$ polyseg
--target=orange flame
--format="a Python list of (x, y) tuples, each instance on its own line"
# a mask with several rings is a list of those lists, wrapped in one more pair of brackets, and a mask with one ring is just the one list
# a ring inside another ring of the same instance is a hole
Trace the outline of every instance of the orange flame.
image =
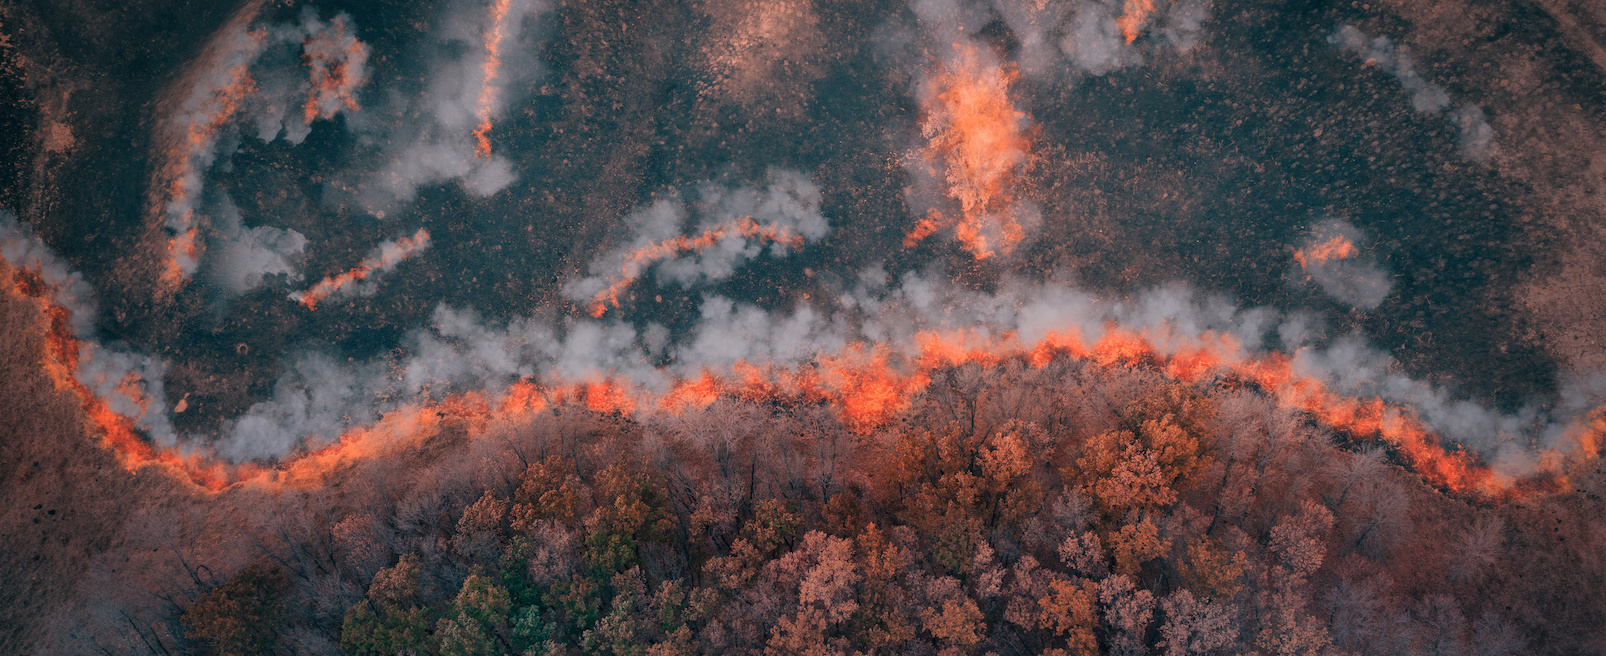
[(362, 83), (361, 68), (367, 60), (368, 47), (348, 32), (348, 26), (342, 16), (337, 16), (332, 20), (330, 29), (306, 38), (303, 43), (303, 58), (310, 70), (311, 89), (303, 105), (304, 122), (310, 124), (317, 118), (330, 119), (343, 107), (353, 112), (360, 108), (354, 96), (356, 88)]
[(326, 277), (308, 290), (295, 294), (291, 297), (310, 310), (316, 309), (317, 304), (331, 296), (352, 286), (378, 271), (389, 270), (401, 262), (415, 255), (428, 247), (431, 239), (427, 230), (420, 228), (413, 236), (397, 239), (393, 244), (382, 244), (377, 253), (366, 258), (351, 270), (332, 276)]
[(776, 223), (761, 225), (748, 216), (743, 216), (728, 224), (712, 228), (696, 236), (677, 236), (663, 241), (652, 243), (627, 253), (619, 266), (620, 274), (608, 287), (593, 296), (589, 310), (592, 317), (601, 317), (610, 305), (619, 307), (619, 295), (637, 279), (643, 270), (653, 262), (673, 257), (686, 252), (698, 252), (717, 244), (727, 234), (733, 232), (747, 238), (755, 238), (761, 241), (784, 243), (796, 248), (802, 248), (803, 237), (794, 233), (789, 227)]
[(1140, 34), (1144, 25), (1155, 9), (1153, 0), (1125, 0), (1123, 13), (1116, 21), (1127, 44), (1133, 43)]
[[(823, 403), (835, 408), (841, 420), (853, 431), (871, 431), (907, 411), (941, 368), (974, 363), (989, 367), (1013, 359), (1040, 368), (1060, 358), (1083, 360), (1105, 368), (1150, 367), (1180, 381), (1197, 384), (1212, 380), (1257, 386), (1284, 407), (1297, 409), (1356, 439), (1382, 440), (1428, 482), (1453, 492), (1493, 499), (1508, 499), (1565, 489), (1564, 464), (1556, 451), (1546, 456), (1538, 476), (1516, 480), (1496, 474), (1473, 454), (1459, 448), (1447, 449), (1410, 409), (1375, 398), (1358, 398), (1335, 393), (1316, 378), (1296, 372), (1288, 354), (1248, 354), (1230, 335), (1208, 331), (1195, 336), (1154, 329), (1132, 330), (1110, 324), (1091, 344), (1075, 326), (1027, 342), (1015, 333), (991, 334), (978, 331), (923, 332), (916, 336), (912, 355), (887, 344), (854, 343), (835, 353), (818, 353), (811, 363), (800, 365), (737, 362), (725, 376), (709, 371), (673, 383), (666, 393), (654, 393), (623, 377), (607, 376), (580, 381), (520, 381), (493, 398), (485, 392), (464, 393), (387, 412), (374, 426), (351, 429), (331, 444), (286, 460), (275, 468), (229, 464), (201, 455), (157, 449), (140, 435), (132, 420), (112, 410), (110, 404), (74, 377), (82, 346), (70, 327), (71, 311), (52, 300), (53, 292), (36, 271), (16, 270), (11, 281), (16, 292), (39, 303), (45, 320), (41, 367), (59, 389), (77, 395), (94, 431), (131, 471), (150, 464), (164, 467), (202, 488), (214, 490), (250, 480), (314, 485), (345, 464), (377, 456), (451, 419), (477, 435), (494, 421), (526, 417), (555, 406), (571, 405), (602, 413), (679, 412), (710, 405), (722, 396), (775, 403)], [(1595, 458), (1606, 437), (1606, 407), (1601, 407), (1567, 431), (1581, 458)], [(124, 379), (113, 391), (149, 407), (138, 379)]]
[(487, 31), (485, 44), (486, 56), (483, 65), (483, 79), (478, 98), (476, 114), (479, 122), (473, 133), (476, 143), (476, 155), (481, 158), (489, 158), (491, 154), (491, 145), (487, 135), (491, 127), (491, 113), (499, 91), (496, 85), (502, 63), (501, 56), (501, 45), (507, 34), (506, 18), (509, 11), (511, 0), (494, 0), (491, 9), (491, 28)]
[(979, 260), (1000, 252), (1007, 253), (1024, 238), (1024, 230), (1015, 216), (1014, 189), (1021, 171), (1029, 162), (1029, 142), (1021, 128), (1027, 116), (1015, 107), (1009, 91), (1018, 74), (1013, 68), (986, 62), (975, 44), (956, 44), (958, 56), (943, 65), (931, 82), (932, 93), (924, 94), (922, 132), (930, 141), (923, 155), (927, 162), (940, 162), (945, 170), (946, 194), (960, 203), (961, 216), (946, 220), (940, 212), (933, 212), (905, 237), (908, 246), (941, 229), (953, 226), (957, 240)]
[(1336, 235), (1331, 238), (1310, 247), (1308, 251), (1301, 249), (1296, 249), (1293, 255), (1294, 259), (1304, 268), (1308, 268), (1312, 265), (1324, 263), (1336, 259), (1344, 259), (1355, 256), (1358, 252), (1354, 244), (1342, 235)]
[[(36, 303), (47, 325), (42, 327), (45, 337), (40, 355), (41, 368), (57, 390), (69, 393), (77, 399), (88, 422), (90, 432), (97, 435), (105, 446), (118, 456), (120, 463), (131, 472), (149, 464), (162, 467), (205, 489), (218, 490), (241, 478), (255, 468), (251, 466), (234, 466), (199, 455), (182, 455), (170, 450), (158, 450), (140, 435), (133, 420), (112, 410), (107, 399), (98, 396), (75, 376), (83, 347), (70, 326), (71, 310), (54, 300), (54, 291), (37, 272), (21, 268), (12, 270), (13, 288), (17, 294)], [(134, 373), (117, 384), (115, 391), (148, 410), (150, 402)]]
[[(196, 159), (213, 148), (219, 130), (235, 113), (245, 98), (257, 89), (248, 69), (255, 56), (248, 56), (226, 70), (223, 84), (206, 89), (198, 111), (189, 114), (180, 139), (165, 154), (164, 176), (167, 180), (166, 226), (177, 235), (169, 240), (161, 282), (170, 288), (182, 283), (199, 260), (201, 248), (191, 206), (200, 190), (201, 178), (196, 169)], [(259, 50), (267, 32), (259, 29), (247, 33), (246, 51)]]

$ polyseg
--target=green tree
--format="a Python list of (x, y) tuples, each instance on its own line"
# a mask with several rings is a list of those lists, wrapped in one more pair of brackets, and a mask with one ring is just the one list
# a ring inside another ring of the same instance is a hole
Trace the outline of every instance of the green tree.
[(278, 625), (285, 614), (279, 595), (286, 582), (279, 570), (253, 565), (246, 568), (223, 585), (200, 596), (181, 619), (188, 638), (201, 642), (218, 654), (226, 656), (239, 656), (273, 653), (278, 641)]
[(507, 654), (511, 646), (503, 635), (507, 632), (512, 606), (509, 593), (491, 578), (475, 572), (468, 577), (443, 618), (436, 624), (436, 636), (442, 656), (491, 656)]
[(666, 505), (666, 497), (652, 476), (643, 468), (630, 463), (617, 463), (597, 474), (597, 486), (602, 496), (602, 503), (585, 521), (585, 558), (595, 577), (606, 582), (615, 574), (627, 570), (637, 563), (640, 542), (665, 540), (674, 524)]
[(371, 584), (366, 599), (355, 604), (346, 613), (340, 634), (340, 650), (347, 656), (387, 656), (404, 652), (426, 653), (432, 646), (430, 610), (421, 606), (419, 595), (419, 558), (414, 554), (406, 554), (395, 566), (379, 570)]

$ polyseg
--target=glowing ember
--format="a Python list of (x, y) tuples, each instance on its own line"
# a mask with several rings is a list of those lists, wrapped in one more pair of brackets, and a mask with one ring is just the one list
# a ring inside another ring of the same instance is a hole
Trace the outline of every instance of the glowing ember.
[(941, 166), (946, 195), (960, 203), (961, 216), (948, 218), (934, 211), (905, 237), (908, 246), (941, 229), (953, 227), (956, 239), (978, 259), (1009, 252), (1025, 237), (1014, 193), (1021, 173), (1029, 162), (1029, 142), (1022, 129), (1027, 117), (1014, 106), (1009, 90), (1018, 75), (1013, 69), (986, 61), (976, 45), (959, 43), (956, 59), (945, 63), (932, 80), (922, 98), (924, 115), (921, 134), (930, 140), (923, 154), (925, 161)]
[(353, 93), (364, 81), (363, 71), (368, 57), (368, 47), (356, 38), (343, 16), (336, 16), (328, 29), (306, 38), (303, 44), (303, 59), (310, 68), (311, 89), (303, 106), (304, 122), (310, 123), (316, 119), (330, 119), (342, 108), (354, 111), (360, 109)]
[(1359, 252), (1353, 243), (1342, 235), (1336, 235), (1307, 249), (1295, 249), (1293, 258), (1304, 268), (1334, 260), (1346, 259), (1354, 256)]

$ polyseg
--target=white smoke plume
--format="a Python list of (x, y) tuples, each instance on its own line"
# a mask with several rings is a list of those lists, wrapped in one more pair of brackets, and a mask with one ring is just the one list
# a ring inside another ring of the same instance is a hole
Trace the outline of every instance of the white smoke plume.
[(1452, 101), (1443, 87), (1425, 78), (1415, 70), (1415, 62), (1406, 46), (1396, 44), (1386, 36), (1371, 38), (1353, 25), (1344, 25), (1327, 38), (1329, 42), (1345, 52), (1358, 56), (1368, 65), (1375, 65), (1398, 80), (1409, 97), (1414, 111), (1427, 114), (1443, 113), (1459, 134), (1458, 142), (1463, 156), (1473, 160), (1483, 160), (1489, 155), (1493, 140), (1493, 128), (1488, 124), (1480, 107), (1470, 103), (1446, 112)]
[[(565, 283), (562, 294), (575, 301), (589, 302), (619, 282), (634, 280), (655, 265), (659, 284), (675, 283), (684, 288), (730, 277), (743, 263), (761, 256), (766, 250), (776, 257), (786, 256), (793, 244), (819, 241), (830, 231), (827, 219), (819, 212), (820, 189), (804, 175), (794, 171), (771, 169), (763, 186), (722, 187), (708, 182), (696, 187), (696, 201), (689, 204), (675, 194), (633, 212), (625, 221), (632, 235), (630, 241), (596, 258), (588, 267), (589, 276)], [(686, 223), (693, 214), (697, 217), (689, 241), (719, 233), (709, 244), (671, 250), (654, 247), (686, 236)], [(734, 228), (750, 224), (753, 228), (745, 231)], [(663, 250), (667, 256), (651, 257)]]
[(63, 262), (25, 225), (11, 212), (0, 209), (0, 255), (14, 268), (34, 272), (51, 291), (53, 302), (67, 309), (70, 316), (69, 325), (75, 334), (82, 336), (92, 332), (95, 308), (92, 289), (79, 273)]
[(1191, 0), (1136, 2), (1123, 0), (1067, 2), (1027, 0), (993, 0), (992, 6), (1021, 42), (1018, 64), (1025, 75), (1039, 78), (1057, 74), (1066, 63), (1074, 72), (1097, 75), (1144, 63), (1146, 56), (1154, 56), (1166, 51), (1187, 52), (1197, 45), (1210, 9), (1210, 0)]
[(1209, 331), (1232, 336), (1245, 356), (1277, 348), (1293, 352), (1295, 372), (1312, 376), (1338, 393), (1379, 398), (1411, 408), (1447, 441), (1484, 453), (1501, 473), (1516, 475), (1533, 471), (1539, 448), (1563, 448), (1565, 423), (1606, 398), (1606, 380), (1582, 380), (1568, 387), (1564, 403), (1546, 412), (1536, 405), (1508, 415), (1456, 397), (1449, 390), (1407, 377), (1393, 359), (1353, 336), (1330, 337), (1306, 315), (1285, 315), (1269, 308), (1243, 307), (1224, 297), (1198, 294), (1186, 286), (1172, 284), (1126, 299), (1101, 299), (1067, 282), (1005, 281), (995, 294), (957, 288), (938, 276), (910, 271), (894, 279), (876, 266), (862, 273), (851, 288), (785, 312), (772, 312), (717, 296), (705, 298), (699, 323), (668, 346), (664, 328), (652, 324), (642, 330), (620, 321), (577, 319), (555, 324), (529, 317), (491, 325), (470, 309), (440, 304), (431, 325), (409, 335), (401, 358), (346, 365), (320, 355), (304, 355), (276, 387), (274, 399), (255, 405), (219, 442), (219, 452), (236, 458), (281, 455), (286, 447), (321, 443), (352, 427), (364, 425), (386, 409), (471, 390), (500, 391), (523, 379), (547, 382), (622, 379), (653, 393), (667, 392), (675, 381), (709, 372), (728, 376), (739, 363), (797, 367), (840, 352), (850, 344), (875, 344), (891, 357), (911, 361), (920, 355), (918, 335), (925, 332), (967, 333), (980, 340), (1013, 334), (1030, 344), (1054, 331), (1079, 330), (1087, 342), (1096, 341), (1112, 327), (1146, 333), (1163, 353), (1187, 347), (1193, 337)]
[(1387, 297), (1392, 287), (1390, 276), (1363, 247), (1366, 243), (1365, 236), (1354, 225), (1339, 219), (1327, 219), (1314, 226), (1295, 254), (1298, 275), (1316, 283), (1329, 296), (1353, 307), (1369, 310), (1377, 308)]
[(312, 121), (357, 109), (354, 93), (367, 81), (367, 46), (356, 39), (352, 19), (342, 12), (326, 23), (314, 9), (307, 7), (298, 23), (252, 25), (248, 16), (226, 28), (204, 56), (175, 111), (162, 125), (162, 138), (166, 142), (164, 175), (157, 185), (166, 192), (162, 209), (163, 224), (174, 237), (167, 276), (174, 282), (195, 274), (205, 247), (196, 231), (203, 227), (196, 212), (207, 174), (215, 163), (233, 151), (235, 120), (252, 125), (258, 138), (269, 142), (281, 136), (298, 145), (310, 132)]
[(214, 278), (218, 284), (236, 294), (245, 292), (261, 284), (267, 276), (283, 274), (291, 281), (301, 281), (303, 277), (297, 264), (307, 245), (307, 239), (297, 231), (269, 226), (245, 227), (238, 208), (227, 195), (222, 195), (212, 223), (218, 234), (216, 255), (211, 265)]
[(381, 242), (354, 268), (325, 278), (307, 290), (291, 293), (288, 297), (314, 310), (318, 304), (330, 298), (345, 298), (353, 296), (370, 296), (377, 292), (379, 276), (392, 271), (402, 262), (415, 256), (428, 248), (431, 243), (430, 236), (426, 230), (421, 228), (410, 237), (401, 237)]
[(0, 209), (0, 254), (11, 267), (31, 272), (45, 285), (49, 300), (67, 311), (69, 327), (79, 341), (78, 364), (72, 375), (80, 383), (105, 400), (113, 411), (134, 420), (136, 426), (145, 431), (162, 447), (171, 447), (176, 444), (174, 432), (168, 420), (163, 389), (164, 363), (156, 358), (102, 345), (95, 341), (94, 318), (96, 312), (92, 289), (77, 272), (59, 258), (25, 225), (12, 214)]
[(353, 94), (368, 80), (367, 62), (368, 47), (356, 38), (351, 16), (339, 13), (329, 22), (321, 21), (316, 10), (305, 8), (299, 22), (264, 27), (267, 42), (283, 47), (269, 47), (254, 71), (259, 91), (246, 98), (241, 116), (256, 129), (255, 137), (267, 143), (281, 137), (292, 144), (300, 144), (310, 132), (313, 120), (333, 118), (338, 112), (358, 110)]
[[(496, 22), (495, 1), (490, 7), (476, 3), (458, 3), (441, 23), (441, 38), (459, 48), (457, 56), (443, 55), (429, 74), (428, 88), (389, 118), (370, 118), (353, 126), (362, 135), (393, 144), (384, 156), (388, 163), (364, 182), (357, 198), (361, 206), (378, 217), (415, 198), (419, 187), (456, 180), (468, 192), (480, 198), (497, 194), (517, 178), (511, 161), (499, 155), (484, 156), (476, 151), (475, 132), (484, 117), (499, 118), (516, 98), (510, 95), (516, 84), (538, 79), (545, 69), (535, 57), (535, 35), (541, 18), (551, 10), (550, 4), (541, 0), (508, 0), (505, 13)], [(501, 23), (502, 30), (498, 42), (498, 66), (488, 68), (487, 40)]]

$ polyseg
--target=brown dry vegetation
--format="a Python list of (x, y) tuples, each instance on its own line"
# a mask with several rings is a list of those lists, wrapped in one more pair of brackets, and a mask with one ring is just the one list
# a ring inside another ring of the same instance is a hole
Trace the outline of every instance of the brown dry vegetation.
[[(1037, 369), (1016, 364), (949, 369), (899, 422), (871, 434), (850, 433), (827, 408), (721, 401), (703, 411), (639, 420), (563, 407), (473, 433), (450, 417), (398, 439), (389, 452), (298, 483), (257, 481), (216, 494), (188, 493), (157, 469), (130, 475), (83, 433), (79, 412), (36, 371), (40, 323), (31, 302), (8, 293), (0, 307), (8, 326), (4, 392), (16, 419), (5, 422), (4, 608), (6, 651), (54, 653), (521, 653), (786, 653), (868, 648), (911, 653), (1139, 653), (1596, 653), (1606, 648), (1601, 475), (1581, 470), (1573, 493), (1490, 507), (1443, 495), (1378, 451), (1345, 442), (1250, 390), (1167, 387), (1159, 372), (1061, 362)], [(1183, 631), (1197, 650), (1177, 651)]]
[[(94, 555), (120, 548), (121, 518), (133, 507), (181, 492), (175, 483), (160, 474), (132, 475), (119, 466), (115, 457), (84, 434), (85, 420), (71, 393), (58, 390), (40, 368), (45, 320), (37, 302), (17, 294), (9, 284), (0, 297), (0, 375), (0, 477), (0, 573), (0, 644), (6, 653), (25, 653), (44, 636), (36, 631), (38, 618), (79, 595), (78, 585)], [(0, 261), (0, 280), (11, 281), (14, 272)]]

